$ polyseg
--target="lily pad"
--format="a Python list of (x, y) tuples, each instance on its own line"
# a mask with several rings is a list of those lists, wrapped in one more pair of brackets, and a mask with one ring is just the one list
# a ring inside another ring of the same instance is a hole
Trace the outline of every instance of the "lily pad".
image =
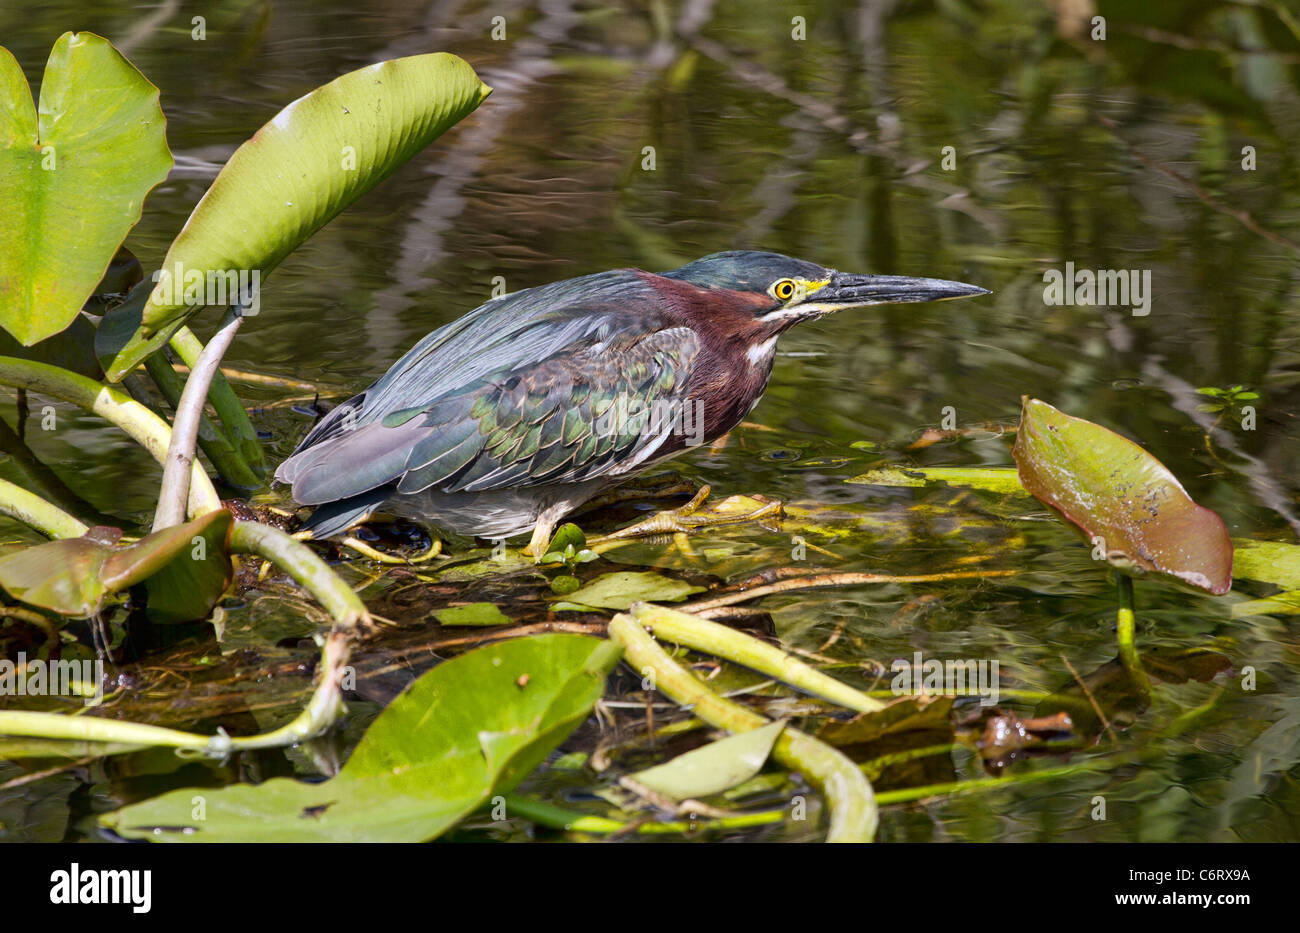
[(213, 511), (190, 522), (154, 533), (127, 547), (116, 547), (96, 528), (83, 537), (51, 541), (17, 550), (0, 557), (0, 587), (22, 602), (68, 616), (84, 617), (98, 611), (106, 597), (144, 581), (148, 590), (150, 615), (155, 621), (168, 622), (203, 618), (228, 586), (232, 573), (228, 544), (232, 515), (226, 510)]
[(585, 534), (578, 525), (571, 523), (565, 523), (557, 530), (546, 549), (548, 553), (555, 552), (562, 554), (569, 548), (576, 552), (586, 547), (586, 539)]
[(637, 602), (679, 602), (694, 593), (703, 591), (705, 587), (697, 586), (652, 572), (619, 571), (603, 574), (571, 594), (567, 601), (554, 604), (552, 608), (557, 611), (590, 611), (600, 609), (626, 610)]
[(234, 516), (224, 509), (208, 513), (187, 524), (166, 529), (157, 533), (160, 537), (170, 531), (176, 533), (166, 547), (175, 549), (175, 556), (145, 579), (147, 617), (156, 624), (170, 624), (205, 618), (219, 600), (231, 582), (233, 571), (230, 555), (229, 538)]
[(745, 732), (740, 732), (678, 756), (666, 763), (629, 775), (637, 784), (677, 801), (717, 794), (743, 783), (758, 774), (768, 759), (773, 745), (786, 725), (782, 720)]
[(1137, 444), (1101, 426), (1065, 414), (1038, 399), (1024, 399), (1021, 424), (1013, 452), (1024, 488), (1080, 529), (1087, 538), (1103, 548), (1110, 563), (1162, 573), (1219, 596), (1231, 589), (1233, 548), (1222, 519), (1212, 511), (1196, 504), (1169, 470)]
[(72, 323), (107, 270), (121, 242), (140, 217), (145, 194), (167, 177), (173, 163), (166, 141), (158, 90), (103, 37), (86, 32), (67, 32), (55, 42), (45, 68), (37, 107), (21, 67), (7, 49), (0, 52), (0, 165), (0, 325), (26, 347), (59, 333)]
[(375, 719), (338, 775), (318, 784), (277, 777), (258, 785), (182, 789), (108, 813), (100, 821), (124, 837), (157, 841), (220, 842), (424, 841), (440, 835), (497, 794), (508, 793), (584, 720), (603, 692), (605, 677), (621, 656), (617, 646), (606, 640), (567, 634), (548, 634), (481, 647), (439, 665), (416, 681)]

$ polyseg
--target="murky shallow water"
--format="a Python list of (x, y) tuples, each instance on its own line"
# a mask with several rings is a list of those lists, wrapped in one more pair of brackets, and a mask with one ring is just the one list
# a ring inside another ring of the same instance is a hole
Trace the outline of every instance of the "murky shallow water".
[[(698, 39), (669, 36), (640, 5), (429, 4), (235, 3), (211, 15), (205, 42), (190, 39), (189, 9), (151, 20), (151, 8), (89, 11), (71, 2), (0, 11), (0, 38), (36, 83), (50, 43), (68, 27), (109, 36), (160, 89), (178, 171), (152, 195), (128, 246), (155, 263), (230, 151), (286, 102), (343, 72), (382, 58), (441, 48), (465, 56), (497, 90), (480, 110), (297, 251), (267, 282), (261, 316), (248, 322), (227, 361), (234, 367), (313, 381), (343, 394), (365, 386), (421, 335), (482, 302), (500, 275), (511, 290), (615, 266), (666, 269), (720, 248), (769, 248), (844, 269), (937, 276), (982, 284), (995, 294), (978, 301), (845, 313), (787, 335), (766, 398), (725, 448), (681, 458), (677, 468), (721, 494), (754, 493), (891, 520), (886, 532), (837, 534), (814, 559), (822, 569), (925, 573), (977, 552), (1033, 573), (1005, 583), (809, 591), (764, 602), (788, 644), (815, 651), (838, 631), (837, 658), (998, 658), (1009, 683), (1050, 692), (1112, 659), (1114, 589), (1072, 534), (1055, 522), (1002, 524), (953, 538), (931, 528), (922, 506), (949, 498), (844, 483), (883, 459), (931, 465), (1010, 465), (1009, 439), (990, 434), (901, 451), (948, 412), (962, 425), (1013, 423), (1026, 394), (1139, 439), (1239, 536), (1295, 540), (1300, 366), (1297, 48), (1300, 42), (1276, 17), (1232, 4), (1100, 3), (1111, 27), (1105, 43), (1062, 39), (1049, 12), (1008, 0), (972, 10), (912, 3), (873, 28), (875, 4), (807, 3), (808, 38), (794, 41), (785, 4), (736, 2), (650, 5), (678, 25), (701, 24)], [(1220, 600), (1146, 580), (1137, 585), (1143, 650), (1210, 648), (1259, 673), (1257, 690), (1242, 691), (1238, 672), (1208, 683), (1158, 684), (1152, 704), (1117, 740), (1075, 760), (1143, 746), (1214, 695), (1217, 703), (1156, 762), (885, 813), (884, 840), (967, 839), (1300, 839), (1300, 719), (1294, 622), (1286, 616), (1233, 619), (1232, 603), (1264, 591), (1247, 583)], [(169, 788), (316, 770), (302, 750), (204, 766), (159, 751), (113, 759), (0, 793), (0, 836), (44, 839), (93, 836), (89, 814)], [(101, 509), (137, 520), (149, 512), (157, 476), (143, 454), (92, 418), (68, 411), (65, 429), (34, 443), (71, 486)], [(652, 544), (620, 552), (619, 562), (684, 567), (730, 579), (789, 561), (790, 531), (740, 528), (701, 535), (689, 560)], [(1043, 271), (1069, 262), (1080, 268), (1150, 271), (1151, 313), (1044, 303)], [(1261, 393), (1254, 431), (1225, 416), (1209, 446), (1198, 387), (1240, 385)], [(292, 659), (293, 618), (268, 637), (252, 606), (231, 611), (229, 625), (274, 658)], [(284, 406), (257, 414), (277, 460), (290, 450), (308, 421)], [(276, 726), (293, 711), (288, 704), (222, 722)], [(356, 738), (374, 707), (356, 706), (339, 747)], [(1291, 245), (1259, 236), (1229, 210), (1289, 238)], [(508, 41), (489, 39), (491, 15), (507, 16)], [(952, 773), (975, 777), (980, 766), (959, 754)], [(1090, 818), (1094, 795), (1107, 796), (1108, 819)], [(270, 404), (282, 394), (252, 389), (245, 397)], [(564, 776), (549, 775), (532, 788), (563, 788)], [(1261, 52), (1226, 56), (1212, 42)], [(1244, 146), (1255, 147), (1255, 169), (1242, 169)], [(288, 679), (286, 703), (307, 682)], [(21, 772), (0, 764), (0, 784)]]

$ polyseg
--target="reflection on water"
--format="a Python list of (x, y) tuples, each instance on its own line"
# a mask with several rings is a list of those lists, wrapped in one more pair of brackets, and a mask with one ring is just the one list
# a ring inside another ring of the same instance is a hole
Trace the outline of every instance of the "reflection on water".
[[(794, 39), (788, 4), (735, 0), (597, 4), (547, 0), (482, 4), (443, 0), (368, 3), (238, 1), (208, 5), (206, 40), (192, 40), (189, 6), (55, 2), (0, 13), (0, 35), (36, 84), (49, 45), (65, 28), (89, 29), (115, 40), (160, 89), (178, 169), (151, 197), (129, 247), (154, 264), (230, 152), (283, 104), (340, 73), (379, 59), (441, 48), (465, 56), (496, 91), (478, 112), (311, 240), (268, 279), (261, 316), (247, 323), (229, 364), (353, 391), (373, 379), (419, 336), (484, 301), (498, 275), (510, 290), (617, 266), (663, 270), (721, 248), (768, 248), (845, 269), (935, 276), (982, 284), (995, 294), (976, 301), (849, 312), (795, 330), (783, 340), (769, 394), (728, 444), (681, 461), (682, 471), (723, 493), (752, 492), (898, 518), (893, 530), (837, 537), (817, 559), (825, 567), (916, 572), (982, 546), (1033, 571), (1013, 585), (950, 588), (928, 609), (904, 588), (820, 591), (770, 600), (778, 629), (794, 644), (814, 651), (839, 629), (864, 657), (995, 657), (1021, 686), (1052, 692), (1073, 682), (1063, 658), (1084, 674), (1113, 657), (1113, 589), (1066, 530), (1051, 521), (968, 529), (961, 545), (915, 507), (925, 496), (842, 482), (887, 459), (946, 465), (1010, 465), (1008, 440), (992, 430), (899, 453), (951, 408), (959, 425), (1013, 423), (1025, 393), (1144, 441), (1236, 535), (1291, 539), (1300, 528), (1296, 497), (1300, 387), (1298, 104), (1300, 37), (1294, 22), (1265, 5), (1104, 0), (1037, 4), (803, 3), (807, 38)], [(1230, 618), (1231, 597), (1213, 601), (1152, 580), (1138, 585), (1144, 651), (1213, 647), (1258, 672), (1257, 690), (1243, 693), (1237, 677), (1158, 684), (1155, 703), (1118, 742), (1139, 747), (1226, 688), (1166, 759), (886, 815), (883, 839), (1298, 839), (1296, 653), (1286, 617)], [(101, 509), (137, 519), (148, 513), (155, 481), (145, 456), (90, 417), (66, 412), (76, 429), (34, 442), (70, 485)], [(1075, 267), (1150, 273), (1151, 311), (1044, 303), (1044, 271)], [(789, 535), (756, 530), (718, 533), (712, 573), (751, 571), (781, 560)], [(1242, 430), (1235, 412), (1206, 413), (1198, 388), (1240, 385), (1261, 393), (1255, 430)], [(278, 458), (291, 449), (306, 420), (287, 406), (259, 415)], [(489, 38), (491, 15), (507, 16), (507, 41)], [(1090, 819), (1088, 800), (1105, 793), (1108, 819)], [(1092, 13), (1106, 16), (1106, 40), (1088, 38)], [(972, 774), (969, 752), (957, 752), (955, 772)], [(46, 798), (5, 803), (42, 813)], [(69, 793), (50, 782), (36, 796)]]

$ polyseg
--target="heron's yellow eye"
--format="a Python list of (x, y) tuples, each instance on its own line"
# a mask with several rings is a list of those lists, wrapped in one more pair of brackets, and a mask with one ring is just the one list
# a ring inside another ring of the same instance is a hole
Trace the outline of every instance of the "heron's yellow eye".
[(772, 287), (772, 294), (777, 298), (784, 301), (792, 298), (795, 292), (795, 284), (792, 280), (786, 279), (778, 282)]

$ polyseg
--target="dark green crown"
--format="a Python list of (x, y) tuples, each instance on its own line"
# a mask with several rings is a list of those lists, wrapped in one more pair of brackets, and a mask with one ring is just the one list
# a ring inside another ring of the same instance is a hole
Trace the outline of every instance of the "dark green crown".
[(667, 277), (685, 281), (705, 288), (722, 288), (740, 291), (763, 293), (774, 283), (782, 278), (825, 280), (831, 276), (832, 270), (813, 263), (776, 253), (756, 251), (726, 251), (709, 255), (674, 270), (662, 274)]

